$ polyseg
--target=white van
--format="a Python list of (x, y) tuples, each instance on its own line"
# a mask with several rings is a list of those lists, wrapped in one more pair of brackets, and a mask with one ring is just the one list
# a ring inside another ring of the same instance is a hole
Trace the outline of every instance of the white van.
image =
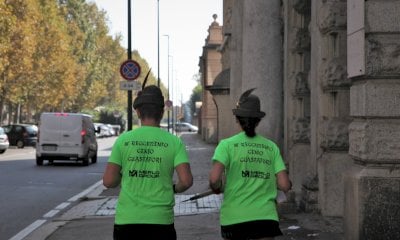
[(90, 115), (75, 113), (65, 113), (45, 112), (47, 113), (42, 113), (40, 117), (38, 137), (36, 147), (36, 165), (43, 165), (43, 161), (47, 160), (51, 163), (55, 160), (69, 160), (82, 161), (82, 164), (86, 166), (89, 165), (89, 159), (93, 163), (97, 163), (97, 153), (98, 147), (95, 133), (96, 131)]

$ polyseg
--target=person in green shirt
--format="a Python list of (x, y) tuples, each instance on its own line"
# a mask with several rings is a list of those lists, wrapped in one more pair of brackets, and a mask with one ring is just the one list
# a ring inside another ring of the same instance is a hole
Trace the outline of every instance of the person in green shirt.
[(260, 121), (266, 114), (260, 110), (260, 98), (250, 93), (255, 89), (250, 89), (243, 93), (233, 113), (242, 131), (235, 135), (221, 141), (216, 148), (213, 157), (213, 165), (209, 176), (210, 188), (217, 194), (223, 191), (224, 196), (220, 212), (221, 236), (226, 240), (234, 240), (257, 239), (261, 240), (272, 239), (276, 236), (282, 235), (279, 225), (279, 221), (276, 206), (277, 189), (287, 192), (291, 186), (278, 146), (272, 141), (256, 133), (255, 129)]
[[(141, 121), (141, 127), (124, 133), (119, 136), (113, 146), (103, 177), (103, 185), (108, 188), (121, 187), (117, 203), (113, 236), (114, 240), (137, 239), (159, 239), (176, 240), (176, 234), (174, 223), (174, 194), (186, 191), (194, 183), (185, 146), (180, 138), (164, 130), (159, 127), (164, 110), (164, 98), (159, 88), (155, 86), (148, 86), (143, 89), (133, 103), (133, 107)], [(174, 170), (177, 174), (178, 180), (174, 185), (173, 178)]]

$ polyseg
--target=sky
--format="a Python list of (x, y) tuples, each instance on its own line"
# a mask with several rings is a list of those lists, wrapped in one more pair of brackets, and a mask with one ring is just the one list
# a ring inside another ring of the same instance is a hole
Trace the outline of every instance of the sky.
[[(212, 14), (217, 14), (217, 22), (222, 25), (222, 0), (131, 0), (131, 24), (132, 50), (138, 50), (139, 54), (147, 61), (152, 69), (154, 76), (158, 77), (158, 49), (157, 32), (158, 28), (157, 19), (157, 6), (159, 6), (159, 45), (160, 79), (165, 86), (169, 85), (170, 91), (170, 97), (175, 105), (180, 105), (182, 101), (185, 102), (189, 99), (193, 89), (196, 85), (193, 76), (199, 72), (199, 58), (202, 53), (202, 48), (208, 35), (208, 28), (214, 20)], [(127, 6), (128, 0), (90, 0), (87, 2), (95, 2), (99, 8), (106, 11), (111, 36), (120, 33), (123, 37), (121, 44), (126, 48), (128, 44), (127, 39)]]

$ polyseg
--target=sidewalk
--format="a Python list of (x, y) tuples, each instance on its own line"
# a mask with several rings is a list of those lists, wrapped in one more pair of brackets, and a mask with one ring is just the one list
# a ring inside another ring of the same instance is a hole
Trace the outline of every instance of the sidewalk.
[[(219, 209), (222, 198), (222, 195), (213, 195), (191, 202), (182, 202), (197, 193), (203, 192), (208, 189), (208, 174), (211, 167), (211, 159), (215, 145), (204, 143), (198, 134), (183, 134), (182, 138), (187, 147), (191, 163), (191, 167), (194, 178), (194, 183), (192, 187), (183, 194), (176, 195), (175, 218), (175, 226), (179, 240), (214, 240), (223, 239), (220, 237), (219, 216)], [(28, 235), (24, 240), (74, 240), (78, 239), (93, 240), (108, 240), (112, 239), (113, 224), (114, 220), (115, 204), (117, 200), (118, 189), (106, 189), (100, 184), (99, 186), (61, 214), (55, 217)], [(333, 218), (323, 218), (317, 214), (294, 213), (281, 215), (281, 228), (285, 235), (275, 239), (282, 240), (324, 239), (335, 240), (343, 239), (342, 228), (342, 220)]]

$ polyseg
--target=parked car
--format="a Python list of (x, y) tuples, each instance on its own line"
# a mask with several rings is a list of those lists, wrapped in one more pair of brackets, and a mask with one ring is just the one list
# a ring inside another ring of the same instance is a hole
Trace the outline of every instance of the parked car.
[(102, 123), (94, 123), (94, 125), (96, 132), (96, 137), (99, 138), (107, 137), (108, 133), (108, 128)]
[(9, 125), (1, 126), (5, 129), (4, 130), (8, 137), (9, 145), (12, 146), (16, 146), (19, 148), (23, 148), (26, 146), (31, 146), (35, 147), (37, 140), (38, 129), (36, 125), (26, 124), (11, 124)]
[(96, 131), (90, 115), (77, 113), (58, 113), (49, 112), (45, 113), (42, 113), (40, 119), (38, 143), (36, 149), (36, 165), (42, 165), (44, 160), (51, 162), (55, 160), (70, 160), (81, 161), (84, 166), (89, 165), (89, 160), (93, 163), (97, 163), (97, 156), (98, 146), (96, 136)]
[(108, 129), (109, 137), (115, 136), (116, 135), (115, 130), (111, 124), (105, 124)]
[(178, 132), (188, 131), (189, 132), (196, 132), (198, 131), (198, 127), (186, 122), (180, 122), (175, 124), (175, 130)]
[(96, 136), (100, 138), (103, 137), (110, 137), (115, 135), (115, 132), (113, 128), (110, 124), (98, 123), (94, 123), (95, 129), (99, 131), (96, 134)]
[(114, 136), (116, 136), (120, 135), (121, 130), (121, 126), (119, 125), (109, 125), (113, 128), (114, 132)]
[[(168, 122), (165, 121), (160, 123), (160, 128), (166, 131), (168, 130)], [(171, 133), (173, 127), (173, 123), (171, 122), (169, 126), (169, 129)]]
[(2, 127), (0, 127), (0, 154), (4, 153), (8, 148), (9, 146), (8, 136), (7, 135)]

